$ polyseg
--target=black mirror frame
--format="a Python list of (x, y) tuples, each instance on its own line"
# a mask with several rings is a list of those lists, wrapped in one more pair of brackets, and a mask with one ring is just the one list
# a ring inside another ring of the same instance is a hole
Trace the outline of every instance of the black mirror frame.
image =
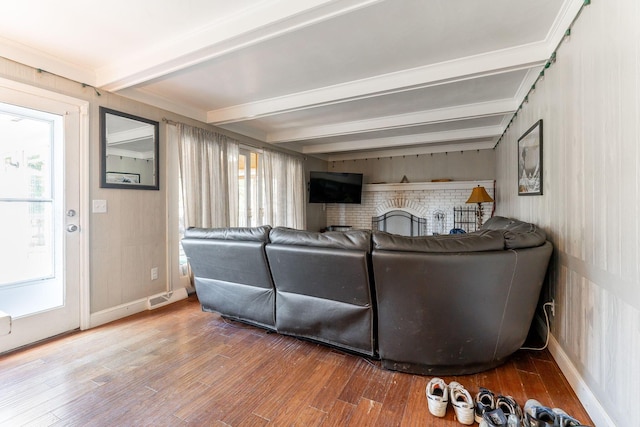
[[(160, 173), (159, 164), (159, 122), (100, 106), (99, 108), (100, 142), (100, 188), (106, 188), (129, 189), (144, 190), (159, 190)], [(110, 114), (149, 124), (154, 126), (154, 163), (155, 183), (152, 185), (116, 183), (107, 182), (107, 167), (106, 163), (107, 159), (106, 150), (107, 146), (106, 131), (106, 114)]]

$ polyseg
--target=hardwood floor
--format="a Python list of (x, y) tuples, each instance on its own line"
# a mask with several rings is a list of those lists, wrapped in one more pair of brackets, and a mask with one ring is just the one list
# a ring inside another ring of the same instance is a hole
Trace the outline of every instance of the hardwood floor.
[[(202, 312), (194, 296), (186, 300), (87, 331), (74, 333), (27, 348), (0, 356), (0, 426), (177, 426), (185, 424), (215, 426), (460, 426), (449, 406), (445, 419), (435, 418), (429, 413), (424, 390), (430, 378), (382, 370), (377, 362), (335, 351), (326, 347), (225, 320), (215, 314)], [(591, 421), (548, 352), (519, 351), (510, 361), (501, 367), (481, 374), (444, 378), (446, 382), (457, 380), (474, 395), (481, 385), (497, 393), (510, 394), (522, 405), (531, 397), (550, 407), (560, 407), (587, 424)]]

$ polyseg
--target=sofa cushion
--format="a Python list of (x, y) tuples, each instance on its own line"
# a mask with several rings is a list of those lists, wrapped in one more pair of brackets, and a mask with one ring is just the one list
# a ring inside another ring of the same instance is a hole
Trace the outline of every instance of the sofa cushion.
[(371, 246), (371, 232), (367, 230), (358, 230), (327, 232), (322, 233), (318, 232), (305, 231), (282, 227), (277, 227), (271, 230), (269, 237), (271, 243), (275, 244), (305, 246), (353, 250), (370, 252)]
[(409, 237), (392, 234), (384, 232), (374, 232), (372, 237), (373, 243), (374, 250), (385, 250), (411, 252), (448, 253), (473, 252), (499, 250), (503, 250), (505, 245), (502, 231), (494, 230), (483, 230), (476, 232), (463, 234), (428, 236)]
[(498, 216), (494, 216), (485, 222), (482, 228), (484, 230), (504, 230), (505, 249), (515, 249), (540, 246), (544, 244), (546, 240), (546, 233), (534, 224), (529, 223), (510, 218), (506, 218)]
[(269, 232), (272, 228), (266, 224), (265, 226), (253, 227), (219, 228), (195, 228), (193, 227), (186, 230), (184, 237), (191, 239), (209, 239), (224, 240), (247, 241), (269, 242)]
[(513, 219), (500, 216), (493, 216), (484, 222), (481, 228), (482, 229), (497, 230), (506, 229), (512, 224), (519, 221)]

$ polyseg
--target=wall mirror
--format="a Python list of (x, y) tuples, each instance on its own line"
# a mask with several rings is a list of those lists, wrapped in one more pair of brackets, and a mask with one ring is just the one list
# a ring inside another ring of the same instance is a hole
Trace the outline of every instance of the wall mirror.
[(106, 108), (100, 106), (101, 169), (100, 184), (101, 188), (114, 188), (159, 190), (159, 123), (154, 121)]

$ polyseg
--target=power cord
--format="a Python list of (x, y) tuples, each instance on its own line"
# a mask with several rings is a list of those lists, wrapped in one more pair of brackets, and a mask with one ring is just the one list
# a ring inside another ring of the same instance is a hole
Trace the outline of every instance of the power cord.
[(543, 347), (540, 348), (524, 347), (519, 348), (522, 350), (526, 350), (541, 351), (546, 349), (548, 345), (550, 336), (550, 326), (549, 317), (546, 308), (548, 306), (553, 306), (554, 302), (547, 302), (543, 304), (543, 311), (545, 316), (546, 328), (547, 330), (545, 343)]

